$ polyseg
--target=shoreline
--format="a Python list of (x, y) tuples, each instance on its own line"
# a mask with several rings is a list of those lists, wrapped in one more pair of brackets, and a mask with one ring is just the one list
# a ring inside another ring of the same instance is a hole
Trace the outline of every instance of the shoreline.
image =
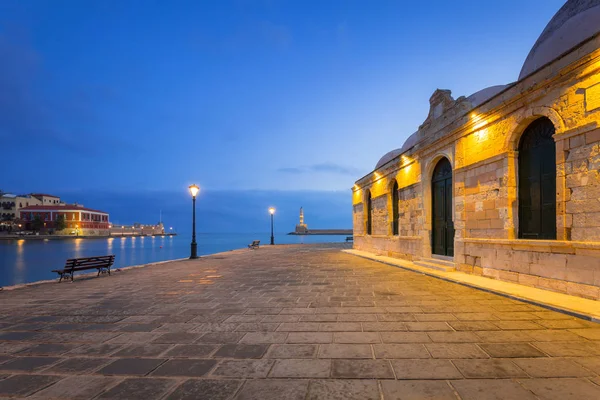
[(109, 238), (148, 237), (158, 237), (177, 236), (177, 233), (171, 233), (167, 234), (139, 235), (71, 235), (25, 235), (21, 236), (17, 235), (0, 235), (0, 240), (57, 240), (80, 239), (104, 239)]
[[(56, 278), (24, 283), (8, 286), (0, 286), (0, 292), (7, 291), (11, 291), (32, 286), (36, 286), (48, 283), (58, 283), (58, 277)], [(148, 267), (178, 261), (188, 260), (190, 258), (179, 258), (148, 263), (128, 266), (115, 269), (111, 271), (112, 273), (116, 272), (120, 272), (132, 269)], [(219, 255), (225, 254), (242, 250), (248, 250), (243, 248), (239, 248), (226, 251), (201, 255), (198, 259)], [(76, 275), (78, 277), (82, 278), (89, 277), (96, 277), (98, 272), (87, 272)]]

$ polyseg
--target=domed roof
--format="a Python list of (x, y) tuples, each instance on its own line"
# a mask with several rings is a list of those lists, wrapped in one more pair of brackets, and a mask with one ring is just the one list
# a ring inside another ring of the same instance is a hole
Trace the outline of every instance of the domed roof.
[(541, 67), (555, 59), (573, 47), (600, 31), (600, 0), (568, 0), (554, 16), (548, 24), (540, 36), (531, 50), (523, 66), (519, 76), (519, 80), (525, 77)]
[(495, 86), (491, 86), (474, 93), (472, 95), (468, 96), (467, 100), (471, 103), (473, 107), (476, 107), (483, 103), (497, 94), (509, 85), (497, 85)]
[(401, 148), (393, 150), (387, 153), (380, 159), (376, 165), (375, 169), (378, 169), (399, 155), (405, 152), (416, 144), (418, 140), (417, 131), (408, 137)]

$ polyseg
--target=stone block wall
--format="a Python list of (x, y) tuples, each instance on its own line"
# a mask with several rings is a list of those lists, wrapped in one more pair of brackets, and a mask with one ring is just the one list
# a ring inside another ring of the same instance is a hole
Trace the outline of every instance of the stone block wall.
[(372, 235), (389, 235), (390, 220), (391, 221), (388, 211), (388, 195), (384, 194), (371, 200), (372, 208), (371, 212), (372, 218)]
[(399, 190), (399, 203), (398, 207), (399, 217), (399, 236), (415, 236), (419, 235), (421, 228), (425, 222), (424, 219), (424, 213), (422, 208), (421, 189), (421, 184), (406, 187)]

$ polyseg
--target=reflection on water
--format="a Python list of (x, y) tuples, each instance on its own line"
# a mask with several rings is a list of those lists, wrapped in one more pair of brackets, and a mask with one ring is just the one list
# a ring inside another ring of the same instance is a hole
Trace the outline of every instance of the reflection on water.
[[(65, 259), (115, 254), (115, 268), (119, 268), (153, 262), (189, 257), (191, 235), (172, 237), (114, 237), (93, 239), (71, 238), (60, 240), (0, 240), (0, 287), (55, 278), (56, 274), (49, 271), (64, 267)], [(269, 243), (269, 234), (197, 234), (198, 254), (202, 255), (236, 249), (244, 248), (254, 240), (259, 240), (265, 244)], [(275, 241), (279, 244), (294, 243), (340, 242), (345, 240), (345, 236), (298, 236), (276, 235)]]

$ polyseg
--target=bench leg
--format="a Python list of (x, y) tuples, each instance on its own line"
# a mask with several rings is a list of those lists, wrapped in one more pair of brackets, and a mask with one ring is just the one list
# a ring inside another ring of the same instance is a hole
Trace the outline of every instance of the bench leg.
[(61, 283), (61, 282), (65, 275), (64, 273), (60, 273), (59, 283)]

